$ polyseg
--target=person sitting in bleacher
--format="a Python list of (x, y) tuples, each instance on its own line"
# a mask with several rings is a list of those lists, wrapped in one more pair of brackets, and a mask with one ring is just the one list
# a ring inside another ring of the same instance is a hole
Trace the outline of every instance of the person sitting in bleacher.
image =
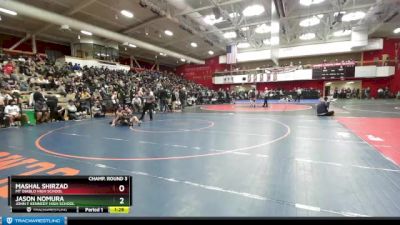
[(142, 101), (140, 97), (136, 94), (134, 98), (132, 99), (132, 103), (131, 103), (133, 108), (135, 112), (140, 112), (142, 107)]
[(65, 86), (62, 82), (58, 87), (57, 89), (57, 93), (64, 96), (64, 98), (67, 94)]
[(81, 119), (87, 118), (85, 117), (90, 114), (89, 111), (90, 111), (90, 107), (89, 109), (86, 105), (83, 105), (80, 101), (76, 101), (75, 104), (75, 105), (77, 109), (77, 114), (80, 118)]
[(68, 105), (66, 107), (66, 111), (68, 119), (69, 120), (78, 120), (79, 118), (79, 114), (76, 106), (75, 105), (73, 100), (69, 100), (68, 103)]
[(11, 126), (16, 126), (15, 121), (19, 121), (24, 122), (28, 121), (26, 115), (22, 115), (19, 106), (17, 105), (15, 100), (11, 100), (10, 103), (10, 105), (7, 105), (4, 110), (5, 115), (6, 119), (10, 125)]
[(1, 91), (0, 89), (0, 109), (3, 108), (4, 110), (5, 105), (7, 105), (12, 98), (6, 91), (2, 89)]
[(60, 105), (58, 107), (57, 105), (56, 112), (55, 110), (53, 117), (54, 115), (53, 119), (56, 121), (65, 121), (65, 108)]
[(105, 113), (101, 104), (100, 101), (96, 101), (92, 107), (91, 109), (93, 116), (94, 117), (96, 118), (101, 117), (105, 117)]

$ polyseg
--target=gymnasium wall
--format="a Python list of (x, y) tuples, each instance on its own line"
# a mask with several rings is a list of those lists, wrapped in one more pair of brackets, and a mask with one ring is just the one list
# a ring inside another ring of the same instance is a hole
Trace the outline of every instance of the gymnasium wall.
[[(288, 65), (292, 62), (296, 65), (300, 62), (304, 65), (311, 64), (317, 64), (322, 63), (325, 58), (328, 61), (335, 61), (337, 58), (339, 61), (343, 60), (347, 60), (352, 59), (358, 61), (361, 59), (361, 53), (347, 53), (349, 54), (327, 55), (323, 57), (323, 58), (319, 56), (307, 57), (303, 57), (288, 59), (279, 59), (279, 63), (281, 66)], [(242, 63), (238, 63), (237, 66), (241, 69), (253, 69), (259, 67), (266, 67), (274, 65), (274, 63), (270, 60), (266, 60), (262, 61), (248, 62)]]
[[(395, 67), (395, 75), (389, 78), (383, 79), (372, 79), (374, 80), (367, 79), (363, 80), (363, 88), (370, 86), (372, 92), (376, 94), (377, 89), (381, 87), (389, 86), (390, 90), (396, 93), (400, 90), (400, 62)], [(389, 39), (385, 38), (384, 43), (383, 50), (363, 52), (363, 61), (374, 61), (375, 58), (381, 60), (383, 55), (387, 53), (391, 60), (395, 59), (396, 55), (395, 48), (396, 42), (400, 49), (400, 39)], [(400, 52), (397, 52), (397, 59), (400, 59)]]
[[(312, 64), (321, 62), (325, 59), (330, 60), (341, 59), (346, 60), (350, 58), (359, 61), (373, 61), (375, 57), (382, 59), (382, 54), (388, 54), (391, 60), (395, 58), (395, 44), (400, 43), (400, 39), (384, 39), (384, 45), (382, 50), (376, 51), (371, 51), (360, 53), (354, 53), (334, 55), (329, 55), (321, 57), (309, 57), (290, 59), (284, 59), (280, 60), (281, 65), (289, 64), (292, 60), (295, 64), (302, 60), (302, 64)], [(186, 78), (215, 89), (223, 88), (225, 89), (230, 87), (230, 85), (212, 85), (212, 74), (216, 71), (222, 71), (229, 67), (229, 65), (223, 64), (219, 64), (218, 57), (214, 57), (207, 60), (205, 65), (184, 65), (177, 68), (177, 74), (182, 74)], [(395, 75), (388, 78), (366, 78), (356, 79), (362, 81), (362, 88), (371, 87), (371, 95), (375, 97), (379, 88), (383, 88), (387, 86), (395, 93), (400, 90), (400, 67), (398, 64), (396, 67)], [(266, 87), (274, 89), (277, 88), (291, 89), (295, 87), (311, 88), (323, 90), (324, 81), (289, 81), (287, 82), (265, 83), (257, 84), (257, 88), (262, 90)], [(237, 64), (238, 67), (247, 69), (261, 67), (267, 65), (272, 65), (272, 61), (260, 61), (258, 62), (252, 62)]]
[(183, 65), (176, 68), (176, 74), (182, 76), (186, 79), (191, 80), (199, 84), (201, 84), (210, 88), (221, 88), (218, 86), (219, 87), (214, 87), (213, 83), (212, 82), (212, 75), (217, 71), (224, 71), (224, 69), (229, 67), (225, 64), (219, 64), (219, 57), (218, 56), (207, 59), (204, 65), (197, 65), (191, 64), (187, 65)]

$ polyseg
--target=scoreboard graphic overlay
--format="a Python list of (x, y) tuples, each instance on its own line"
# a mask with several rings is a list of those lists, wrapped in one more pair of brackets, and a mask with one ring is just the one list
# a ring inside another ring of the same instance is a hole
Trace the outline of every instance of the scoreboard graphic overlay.
[(9, 190), (8, 203), (13, 213), (129, 213), (130, 206), (132, 205), (132, 176), (73, 176), (68, 177), (62, 176), (9, 176)]

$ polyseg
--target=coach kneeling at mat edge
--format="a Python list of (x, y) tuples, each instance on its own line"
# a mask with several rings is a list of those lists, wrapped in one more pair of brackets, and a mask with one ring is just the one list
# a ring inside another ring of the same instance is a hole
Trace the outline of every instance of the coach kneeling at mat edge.
[(320, 116), (332, 116), (334, 115), (334, 111), (329, 111), (329, 108), (330, 102), (329, 102), (327, 97), (323, 98), (325, 99), (321, 99), (317, 106), (317, 115)]

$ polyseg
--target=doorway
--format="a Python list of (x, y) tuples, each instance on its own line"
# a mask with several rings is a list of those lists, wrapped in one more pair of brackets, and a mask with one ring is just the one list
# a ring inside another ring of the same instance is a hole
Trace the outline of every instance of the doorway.
[(362, 85), (362, 81), (356, 80), (358, 81), (326, 81), (324, 84), (324, 92), (325, 96), (327, 96), (335, 98), (353, 98), (360, 97)]

